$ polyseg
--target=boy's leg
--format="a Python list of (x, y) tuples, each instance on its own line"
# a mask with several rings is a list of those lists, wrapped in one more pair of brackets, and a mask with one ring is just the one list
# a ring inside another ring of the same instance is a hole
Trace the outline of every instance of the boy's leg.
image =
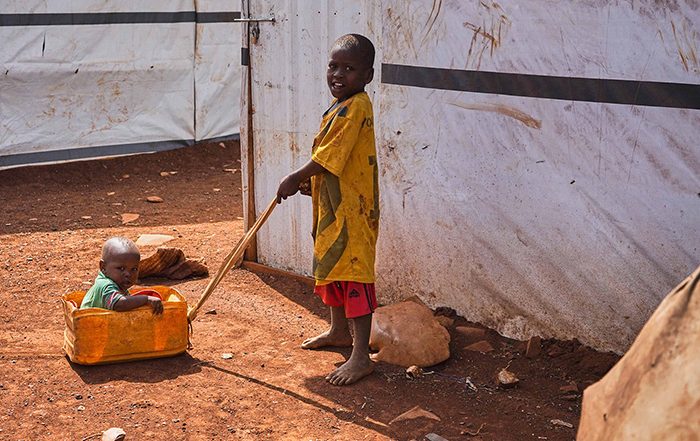
[(374, 368), (373, 362), (369, 359), (369, 342), (372, 319), (372, 313), (363, 316), (350, 319), (353, 329), (354, 338), (352, 354), (346, 362), (326, 377), (326, 380), (335, 385), (348, 385), (353, 383), (370, 374)]
[(314, 349), (328, 346), (347, 347), (354, 343), (349, 331), (348, 321), (345, 316), (344, 306), (334, 307), (330, 307), (331, 313), (331, 325), (330, 329), (316, 336), (305, 340), (301, 346), (304, 349)]

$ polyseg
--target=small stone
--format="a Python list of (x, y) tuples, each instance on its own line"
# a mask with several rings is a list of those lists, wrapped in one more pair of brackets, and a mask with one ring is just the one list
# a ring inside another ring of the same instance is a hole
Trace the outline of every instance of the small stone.
[(223, 142), (219, 142), (219, 143), (218, 145), (222, 148), (226, 148), (225, 144)]
[(175, 237), (170, 235), (160, 234), (141, 234), (137, 239), (135, 243), (138, 246), (158, 246), (166, 243), (175, 239)]
[(219, 188), (213, 188), (213, 191), (215, 192), (219, 192), (222, 190)]
[(179, 172), (177, 171), (170, 171), (169, 174), (171, 175), (175, 175)]
[(77, 407), (77, 411), (83, 411), (85, 410), (85, 406), (84, 405), (80, 405)]
[(237, 172), (237, 169), (229, 168), (224, 168), (223, 171), (233, 173)]
[(207, 311), (206, 310), (205, 314), (213, 315), (217, 315), (217, 313), (216, 309), (212, 309)]
[(414, 365), (406, 369), (406, 373), (407, 377), (415, 379), (415, 378), (419, 378), (423, 375), (423, 371), (421, 367)]
[(36, 221), (39, 219), (37, 218), (30, 218), (29, 221), (31, 222)]
[(160, 172), (160, 176), (165, 177), (170, 176), (170, 173), (165, 171), (161, 171), (163, 172)]
[(122, 213), (121, 216), (122, 224), (126, 224), (132, 222), (136, 220), (140, 217), (140, 215), (136, 213)]
[(85, 220), (89, 220), (92, 219), (92, 216), (86, 215), (85, 216), (81, 216), (81, 219)]
[(500, 386), (504, 388), (510, 388), (516, 386), (519, 382), (519, 380), (515, 374), (509, 371), (504, 368), (497, 375)]
[(125, 174), (121, 176), (123, 177), (121, 178), (126, 179), (130, 177), (130, 176), (129, 174)]
[(147, 202), (154, 203), (161, 203), (165, 201), (161, 198), (162, 197), (157, 196), (149, 196), (146, 198)]
[(33, 261), (33, 258), (31, 257), (27, 257), (27, 259), (25, 260), (29, 261)]
[(472, 344), (465, 347), (464, 349), (466, 350), (484, 353), (486, 353), (490, 352), (494, 350), (493, 346), (487, 341), (486, 340), (482, 340), (480, 341)]
[(541, 352), (541, 338), (538, 336), (532, 336), (528, 341), (525, 353), (526, 358), (531, 359), (535, 358), (539, 356)]
[(76, 394), (78, 393), (74, 394), (74, 398), (77, 400), (80, 400), (84, 397), (80, 394)]
[(179, 418), (175, 418), (173, 419), (172, 420), (173, 423), (177, 423), (181, 420)]
[(108, 196), (112, 196), (116, 194), (113, 190), (112, 192), (108, 192), (107, 195)]
[(223, 359), (231, 359), (233, 358), (233, 354), (231, 353), (223, 353), (221, 357)]
[(429, 433), (425, 435), (425, 438), (429, 441), (448, 441), (447, 439), (435, 433)]
[(461, 326), (456, 326), (455, 330), (466, 337), (468, 341), (473, 342), (481, 340), (485, 337), (486, 333), (486, 329), (481, 328)]
[(574, 382), (573, 381), (568, 384), (569, 385), (561, 386), (559, 389), (560, 392), (564, 394), (571, 393), (578, 393), (579, 391), (578, 385)]
[(559, 419), (553, 419), (549, 421), (551, 422), (550, 423), (556, 426), (561, 426), (569, 428), (573, 428), (574, 427), (573, 424), (567, 422)]
[(423, 409), (419, 406), (415, 406), (391, 420), (388, 424), (390, 425), (400, 421), (411, 420), (419, 418), (426, 418), (431, 419), (437, 421), (441, 421), (440, 417), (433, 413), (429, 411)]
[[(101, 441), (121, 441), (125, 439), (127, 433), (123, 429), (114, 427), (106, 430), (102, 433)], [(135, 424), (134, 427), (138, 427), (138, 424)]]

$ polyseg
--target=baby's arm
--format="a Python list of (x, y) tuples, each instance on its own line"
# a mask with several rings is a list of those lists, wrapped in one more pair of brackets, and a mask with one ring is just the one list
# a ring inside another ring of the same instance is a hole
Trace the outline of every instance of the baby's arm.
[(161, 314), (163, 311), (163, 305), (161, 300), (154, 296), (137, 295), (133, 296), (125, 296), (116, 302), (113, 309), (116, 311), (127, 311), (148, 304), (153, 310), (153, 314)]
[(324, 167), (310, 159), (305, 165), (287, 176), (281, 181), (277, 193), (277, 203), (281, 203), (281, 200), (293, 195), (299, 191), (300, 184), (308, 180), (312, 176), (319, 174), (326, 171)]

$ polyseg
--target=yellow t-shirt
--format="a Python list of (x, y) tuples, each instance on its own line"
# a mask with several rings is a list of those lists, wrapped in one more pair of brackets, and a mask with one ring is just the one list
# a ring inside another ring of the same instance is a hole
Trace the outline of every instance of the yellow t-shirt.
[(330, 109), (323, 115), (320, 130), (314, 139), (312, 159), (328, 171), (312, 177), (314, 255), (313, 271), (317, 284), (321, 285), (333, 281), (352, 281), (371, 284), (375, 281), (374, 264), (379, 222), (379, 197), (378, 170), (374, 134), (372, 105), (366, 92), (361, 92), (341, 102), (334, 101)]

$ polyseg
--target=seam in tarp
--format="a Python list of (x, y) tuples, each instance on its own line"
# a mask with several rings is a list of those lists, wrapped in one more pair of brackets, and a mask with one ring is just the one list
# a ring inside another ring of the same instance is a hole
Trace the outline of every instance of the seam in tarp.
[(90, 147), (86, 147), (58, 150), (24, 153), (4, 156), (0, 156), (0, 169), (12, 167), (79, 160), (96, 159), (107, 157), (147, 153), (152, 153), (190, 146), (195, 144), (217, 142), (229, 140), (240, 140), (240, 135), (237, 133), (195, 141), (194, 139), (172, 140), (122, 144)]
[(612, 79), (602, 79), (575, 77), (567, 77), (512, 73), (449, 69), (383, 63), (381, 81), (386, 84), (446, 90), (563, 100), (659, 107), (690, 109), (700, 109), (700, 85), (694, 84)]

